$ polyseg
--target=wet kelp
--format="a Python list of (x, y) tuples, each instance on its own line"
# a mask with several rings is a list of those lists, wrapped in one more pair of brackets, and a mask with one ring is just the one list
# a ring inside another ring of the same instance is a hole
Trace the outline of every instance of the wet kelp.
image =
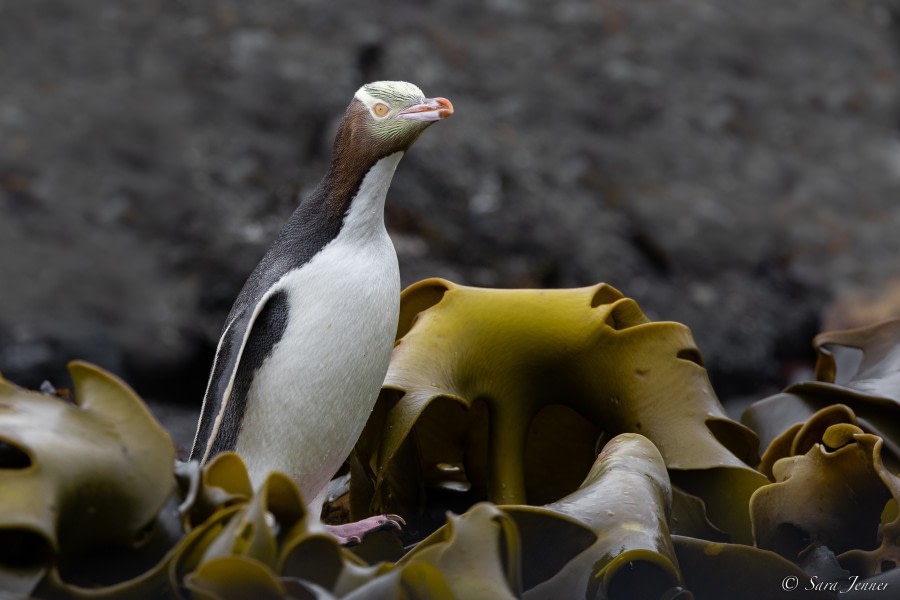
[(498, 290), (467, 287), (432, 278), (412, 286), (403, 292), (398, 339), (382, 395), (357, 447), (358, 471), (353, 479), (356, 513), (397, 512), (413, 522), (432, 496), (446, 497), (456, 491), (493, 502), (538, 504), (555, 500), (574, 490), (592, 463), (600, 444), (623, 432), (640, 433), (655, 443), (679, 492), (679, 512), (704, 511), (713, 525), (738, 541), (750, 543), (749, 514), (743, 510), (752, 492), (767, 481), (753, 468), (759, 460), (756, 434), (727, 417), (714, 394), (689, 330), (679, 323), (648, 321), (635, 302), (608, 285), (566, 290)]
[[(651, 323), (633, 301), (606, 285), (572, 290), (483, 290), (432, 279), (404, 291), (398, 341), (383, 392), (351, 461), (351, 492), (331, 507), (349, 506), (354, 518), (388, 510), (406, 516), (405, 531), (375, 533), (356, 548), (341, 548), (307, 509), (293, 481), (276, 472), (254, 491), (239, 455), (224, 453), (201, 469), (194, 463), (174, 465), (172, 443), (132, 391), (116, 377), (86, 363), (72, 363), (73, 392), (34, 393), (0, 381), (0, 590), (40, 598), (645, 598), (787, 598), (799, 587), (807, 597), (834, 598), (854, 584), (854, 597), (880, 597), (876, 585), (899, 587), (900, 491), (892, 426), (900, 367), (900, 328), (895, 324), (818, 336), (819, 381), (799, 384), (748, 409), (742, 426), (728, 419), (714, 395), (689, 331), (677, 323)], [(861, 348), (848, 367), (843, 344)], [(754, 429), (767, 442), (761, 463)]]
[(81, 557), (91, 552), (112, 553), (127, 547), (154, 552), (158, 535), (153, 523), (175, 486), (172, 468), (175, 452), (168, 435), (155, 421), (138, 397), (118, 379), (91, 365), (75, 361), (69, 368), (74, 386), (74, 403), (64, 397), (27, 391), (0, 378), (0, 532), (0, 582), (3, 588), (25, 592), (50, 568), (53, 578), (69, 572), (76, 575), (91, 566), (81, 564)]
[[(557, 501), (541, 507), (523, 506), (502, 507), (518, 525), (523, 541), (523, 559), (530, 561), (522, 567), (526, 599), (565, 598), (577, 590), (587, 597), (633, 598), (688, 597), (681, 592), (683, 582), (668, 527), (672, 506), (671, 486), (662, 456), (648, 439), (638, 434), (625, 433), (617, 436), (605, 445), (585, 480), (576, 491)], [(563, 522), (580, 526), (594, 534), (583, 551), (572, 543), (572, 533), (564, 534)], [(548, 532), (565, 535), (552, 544), (548, 540)]]
[[(773, 550), (793, 561), (816, 546), (824, 546), (836, 554), (853, 550), (873, 550), (880, 536), (890, 545), (884, 549), (884, 560), (896, 561), (895, 535), (891, 537), (893, 518), (887, 523), (882, 523), (882, 514), (893, 515), (900, 487), (900, 480), (886, 469), (881, 460), (882, 439), (849, 424), (831, 424), (822, 434), (820, 439), (803, 453), (780, 458), (773, 464), (772, 475), (775, 483), (759, 490), (752, 496), (750, 506), (757, 546)], [(826, 408), (812, 418), (828, 417)], [(886, 525), (888, 535), (879, 536), (879, 529)]]
[(897, 510), (900, 481), (897, 477), (900, 416), (900, 320), (874, 326), (842, 332), (826, 332), (816, 337), (813, 344), (818, 352), (816, 381), (794, 384), (779, 395), (757, 402), (746, 411), (742, 420), (773, 438), (759, 467), (775, 484), (763, 488), (750, 499), (756, 543), (797, 562), (823, 548), (850, 574), (883, 577), (900, 563), (900, 521)]
[(793, 384), (782, 393), (756, 403), (745, 411), (742, 420), (770, 441), (759, 468), (774, 483), (761, 488), (751, 497), (750, 508), (756, 545), (771, 550), (815, 573), (824, 568), (832, 578), (845, 578), (852, 582), (865, 577), (873, 587), (858, 590), (876, 593), (879, 585), (900, 584), (900, 533), (898, 459), (900, 416), (900, 321), (891, 321), (864, 328), (819, 334), (813, 341), (818, 354), (816, 381)]
[(821, 409), (837, 404), (845, 405), (854, 415), (854, 421), (865, 431), (880, 437), (884, 444), (883, 459), (893, 472), (900, 470), (900, 342), (900, 319), (853, 330), (820, 333), (812, 342), (818, 355), (815, 381), (800, 382), (790, 386), (781, 393), (758, 402), (745, 411), (741, 421), (758, 432), (765, 448), (791, 427), (798, 429)]

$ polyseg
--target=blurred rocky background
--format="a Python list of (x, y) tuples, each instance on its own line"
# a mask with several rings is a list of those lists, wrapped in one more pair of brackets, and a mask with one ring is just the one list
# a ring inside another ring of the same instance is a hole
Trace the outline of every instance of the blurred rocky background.
[(404, 285), (433, 275), (480, 287), (569, 287), (607, 281), (638, 301), (651, 318), (681, 321), (691, 326), (719, 395), (726, 403), (765, 396), (811, 365), (810, 339), (819, 330), (859, 325), (900, 314), (900, 137), (900, 1), (796, 0), (632, 0), (345, 2), (306, 0), (118, 0), (0, 0), (0, 372), (17, 383), (37, 387), (45, 378), (65, 386), (65, 361), (84, 357), (118, 373), (152, 401), (182, 441), (189, 440), (222, 321), (245, 278), (295, 205), (297, 195), (311, 191), (325, 170), (336, 123), (359, 84), (376, 79), (405, 79), (454, 102), (456, 115), (425, 134), (397, 170), (386, 214), (399, 256)]

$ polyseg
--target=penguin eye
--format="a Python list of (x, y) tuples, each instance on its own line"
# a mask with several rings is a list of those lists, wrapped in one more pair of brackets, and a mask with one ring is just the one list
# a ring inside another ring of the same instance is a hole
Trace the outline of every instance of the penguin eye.
[(384, 117), (390, 112), (390, 108), (386, 104), (379, 102), (373, 106), (373, 111), (376, 116), (380, 117)]

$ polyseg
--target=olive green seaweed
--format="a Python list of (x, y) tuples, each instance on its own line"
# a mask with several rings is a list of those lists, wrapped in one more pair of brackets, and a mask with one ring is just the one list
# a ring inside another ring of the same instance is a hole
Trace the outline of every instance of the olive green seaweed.
[(66, 565), (87, 553), (115, 548), (137, 550), (152, 538), (148, 532), (175, 487), (172, 470), (175, 454), (169, 435), (156, 422), (134, 392), (118, 378), (92, 365), (76, 361), (68, 365), (74, 386), (74, 403), (58, 396), (25, 390), (0, 378), (0, 446), (3, 463), (0, 476), (0, 547), (4, 548), (0, 568), (1, 588), (14, 591), (30, 588), (48, 568), (67, 571)]
[(441, 571), (455, 597), (464, 598), (494, 598), (501, 600), (521, 597), (520, 543), (518, 531), (512, 519), (497, 507), (488, 503), (478, 503), (461, 516), (449, 515), (446, 525), (418, 544), (416, 548), (401, 560), (397, 565), (418, 564), (432, 564)]
[(759, 468), (774, 483), (761, 488), (752, 496), (750, 506), (756, 544), (800, 563), (812, 551), (821, 547), (834, 554), (847, 573), (874, 581), (889, 581), (896, 577), (896, 565), (900, 564), (900, 520), (897, 509), (900, 487), (900, 398), (900, 320), (893, 320), (862, 328), (818, 334), (813, 344), (817, 352), (816, 381), (794, 384), (781, 393), (749, 406), (741, 420), (756, 430), (768, 445)]
[(768, 446), (789, 428), (806, 422), (820, 410), (834, 404), (843, 404), (854, 413), (857, 425), (864, 431), (882, 437), (884, 445), (882, 460), (895, 472), (900, 471), (900, 320), (892, 320), (857, 329), (821, 333), (812, 341), (818, 356), (816, 367), (816, 380), (797, 383), (789, 386), (782, 392), (751, 405), (742, 416), (742, 422), (758, 433), (764, 447)]
[(602, 442), (627, 431), (644, 435), (657, 446), (674, 481), (686, 494), (698, 496), (714, 526), (740, 541), (751, 541), (747, 501), (755, 489), (767, 481), (753, 467), (758, 461), (758, 441), (753, 432), (728, 418), (715, 396), (688, 328), (678, 323), (648, 321), (635, 302), (608, 285), (562, 290), (502, 290), (465, 287), (440, 279), (426, 279), (403, 291), (397, 342), (382, 394), (358, 446), (353, 480), (354, 514), (397, 512), (415, 522), (418, 508), (429, 504), (428, 493), (465, 492), (469, 497), (504, 504), (544, 504), (574, 491), (589, 470)]
[[(716, 542), (681, 536), (672, 536), (673, 543), (687, 588), (693, 593), (695, 600), (720, 600), (724, 597), (730, 600), (791, 600), (798, 597), (820, 600), (837, 597), (826, 592), (809, 589), (810, 576), (798, 566), (774, 552), (746, 545)], [(784, 589), (785, 581), (790, 585), (796, 583), (797, 589)]]
[(266, 565), (251, 558), (234, 556), (224, 556), (206, 561), (186, 577), (186, 585), (193, 597), (199, 600), (238, 600), (250, 598), (257, 600), (278, 600), (289, 597), (285, 587)]
[[(759, 547), (770, 549), (795, 562), (810, 544), (828, 546), (835, 554), (855, 548), (874, 549), (881, 514), (891, 495), (878, 475), (873, 463), (873, 454), (881, 442), (876, 436), (860, 433), (851, 434), (837, 449), (830, 449), (822, 444), (816, 444), (804, 454), (780, 459), (773, 466), (775, 483), (761, 488), (751, 497), (750, 507), (756, 542)], [(840, 425), (833, 425), (828, 431), (829, 435)]]
[(772, 550), (797, 563), (814, 547), (825, 546), (850, 573), (859, 576), (876, 575), (900, 563), (900, 519), (897, 508), (900, 497), (900, 479), (886, 468), (881, 458), (883, 443), (881, 438), (864, 432), (857, 426), (855, 415), (846, 406), (834, 405), (817, 412), (803, 426), (791, 428), (785, 435), (795, 432), (790, 443), (775, 440), (766, 454), (789, 447), (792, 451), (782, 456), (773, 456), (772, 475), (775, 483), (761, 488), (752, 496), (750, 506), (757, 546)]
[[(382, 393), (350, 460), (350, 494), (330, 504), (330, 516), (361, 518), (389, 511), (405, 516), (405, 530), (374, 533), (355, 549), (342, 548), (308, 509), (293, 480), (275, 471), (254, 491), (241, 456), (226, 451), (205, 465), (174, 462), (174, 445), (134, 392), (115, 376), (84, 362), (70, 363), (74, 392), (37, 393), (0, 381), (0, 594), (41, 599), (356, 600), (544, 599), (753, 600), (760, 598), (840, 598), (836, 591), (805, 589), (814, 576), (845, 586), (852, 575), (867, 584), (900, 587), (900, 321), (817, 336), (817, 381), (795, 385), (750, 407), (742, 418), (767, 444), (760, 462), (755, 432), (727, 418), (714, 394), (688, 328), (676, 323), (650, 322), (634, 302), (605, 284), (571, 290), (489, 290), (430, 278), (403, 291), (397, 341)], [(846, 597), (881, 598), (876, 591), (862, 591)]]
[(626, 433), (615, 437), (606, 445), (579, 489), (564, 498), (543, 507), (521, 506), (500, 506), (502, 510), (513, 518), (520, 531), (525, 592), (523, 597), (530, 600), (576, 597), (622, 599), (674, 597), (683, 582), (667, 525), (672, 501), (671, 487), (665, 465), (656, 447), (643, 435)]

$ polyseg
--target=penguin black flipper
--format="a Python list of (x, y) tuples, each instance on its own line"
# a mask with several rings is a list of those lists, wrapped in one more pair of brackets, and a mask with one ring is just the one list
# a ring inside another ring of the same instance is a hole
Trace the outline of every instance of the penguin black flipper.
[(265, 296), (251, 311), (246, 308), (234, 315), (221, 338), (201, 411), (200, 420), (190, 458), (202, 462), (222, 452), (234, 450), (243, 417), (247, 408), (247, 396), (254, 375), (283, 335), (287, 320), (288, 307), (287, 294), (284, 290), (279, 290)]

